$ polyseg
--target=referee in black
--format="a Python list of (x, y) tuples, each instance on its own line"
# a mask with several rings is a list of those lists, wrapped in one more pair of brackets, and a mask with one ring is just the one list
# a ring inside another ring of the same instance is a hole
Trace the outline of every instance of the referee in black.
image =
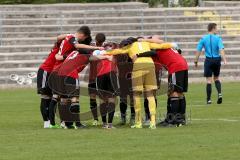
[(204, 48), (205, 54), (204, 71), (204, 75), (206, 78), (207, 83), (206, 87), (207, 99), (207, 104), (211, 104), (212, 103), (211, 99), (212, 85), (213, 79), (218, 93), (218, 97), (217, 104), (221, 104), (222, 102), (221, 82), (220, 82), (219, 78), (221, 65), (221, 60), (223, 60), (224, 64), (227, 64), (227, 62), (224, 50), (224, 46), (221, 38), (217, 33), (217, 24), (215, 23), (210, 23), (208, 26), (208, 34), (204, 35), (200, 40), (197, 46), (197, 48), (196, 57), (194, 62), (196, 67), (198, 66), (198, 61), (202, 51), (203, 51)]

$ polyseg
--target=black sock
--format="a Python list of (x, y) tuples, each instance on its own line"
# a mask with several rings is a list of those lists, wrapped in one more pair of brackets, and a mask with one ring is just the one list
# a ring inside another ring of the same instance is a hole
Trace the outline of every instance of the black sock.
[(157, 98), (155, 98), (156, 108), (157, 106)]
[(48, 121), (49, 119), (49, 106), (51, 99), (47, 99), (41, 98), (40, 109), (42, 116), (42, 117), (44, 121)]
[(130, 107), (131, 111), (131, 117), (135, 117), (135, 111), (134, 107)]
[(212, 84), (211, 86), (211, 84), (207, 84), (206, 87), (207, 97), (207, 101), (211, 100)]
[(107, 123), (107, 118), (106, 120), (107, 112), (107, 104), (106, 103), (102, 103), (101, 105), (100, 103), (100, 111), (102, 119), (103, 124), (104, 123)]
[(97, 104), (96, 99), (90, 99), (90, 107), (94, 120), (98, 120), (97, 106)]
[(170, 104), (170, 97), (168, 97), (167, 102), (167, 114), (165, 120), (167, 122), (171, 121), (172, 117), (171, 119), (172, 113), (172, 112)]
[(115, 103), (110, 103), (112, 102), (108, 103), (108, 108), (107, 106), (108, 112), (108, 123), (112, 123), (113, 121), (115, 110)]
[(134, 101), (132, 96), (130, 96), (130, 107), (131, 113), (131, 117), (135, 117), (135, 112), (134, 105)]
[(120, 99), (120, 107), (121, 117), (126, 117), (126, 115), (127, 105), (126, 100)]
[(180, 105), (179, 101), (179, 97), (171, 97), (170, 100), (170, 105), (172, 113), (172, 117), (173, 115), (172, 119), (173, 120), (169, 123), (176, 124), (178, 123), (179, 113), (178, 115), (180, 106), (179, 103)]
[(72, 120), (71, 118), (71, 121), (76, 123), (77, 124), (81, 123), (80, 122), (80, 107), (78, 102), (74, 103), (72, 103), (70, 107), (70, 111), (72, 115), (71, 116)]
[(70, 102), (66, 101), (64, 102), (60, 102), (60, 104), (58, 108), (59, 110), (59, 115), (61, 120), (65, 122), (66, 126), (68, 126), (72, 124), (72, 123), (69, 122), (73, 122), (72, 119), (72, 113), (70, 111), (71, 106)]
[(218, 94), (221, 94), (221, 82), (218, 80), (215, 81), (215, 86), (217, 90)]
[(144, 104), (145, 114), (146, 120), (150, 120), (150, 114), (149, 107), (149, 103), (147, 98), (144, 99)]
[(52, 97), (49, 107), (49, 117), (50, 123), (51, 125), (55, 125), (55, 115), (56, 109), (57, 99), (53, 98)]
[(179, 112), (181, 116), (182, 121), (185, 121), (186, 119), (185, 115), (186, 117), (186, 101), (185, 96), (184, 96), (180, 98), (180, 108)]

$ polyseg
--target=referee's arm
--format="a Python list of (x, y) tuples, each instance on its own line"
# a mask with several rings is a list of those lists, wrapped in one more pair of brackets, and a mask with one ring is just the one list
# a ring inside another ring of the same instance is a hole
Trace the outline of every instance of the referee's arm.
[(194, 62), (196, 68), (198, 65), (198, 61), (200, 56), (202, 52), (202, 50), (204, 46), (203, 39), (201, 39), (198, 44), (197, 46), (197, 50), (195, 55), (196, 55)]
[(220, 37), (218, 44), (218, 45), (222, 59), (223, 59), (224, 64), (227, 64), (227, 61), (224, 49), (224, 46), (221, 38)]

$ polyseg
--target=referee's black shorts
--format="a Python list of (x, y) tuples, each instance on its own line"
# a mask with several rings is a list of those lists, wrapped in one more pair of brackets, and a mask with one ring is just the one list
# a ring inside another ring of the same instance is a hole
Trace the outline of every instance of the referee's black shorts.
[(169, 91), (172, 92), (176, 92), (180, 93), (187, 92), (188, 90), (188, 70), (184, 70), (182, 71), (176, 72), (172, 74), (169, 74), (168, 79), (169, 87)]
[(213, 74), (215, 76), (213, 77), (218, 77), (220, 75), (221, 63), (221, 57), (217, 58), (208, 58), (208, 56), (205, 60), (204, 65), (204, 77), (212, 77)]
[(37, 76), (37, 93), (39, 94), (46, 95), (50, 95), (50, 96), (52, 95), (52, 91), (49, 86), (48, 84), (48, 80), (50, 73), (40, 68), (38, 71)]

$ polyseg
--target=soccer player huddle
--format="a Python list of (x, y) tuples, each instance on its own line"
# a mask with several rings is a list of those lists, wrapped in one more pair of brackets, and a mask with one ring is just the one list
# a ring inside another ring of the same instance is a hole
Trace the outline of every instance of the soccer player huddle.
[[(38, 92), (41, 96), (41, 101), (40, 108), (44, 123), (44, 128), (56, 128), (77, 129), (87, 127), (81, 123), (82, 115), (80, 111), (79, 101), (83, 92), (80, 88), (80, 84), (85, 80), (79, 80), (79, 74), (87, 69), (88, 73), (84, 75), (84, 79), (87, 79), (88, 84), (89, 107), (91, 110), (91, 118), (94, 126), (100, 125), (99, 116), (101, 117), (102, 127), (106, 129), (111, 129), (115, 128), (113, 125), (117, 97), (120, 97), (121, 126), (127, 124), (126, 112), (129, 103), (131, 109), (130, 124), (131, 128), (143, 128), (142, 107), (142, 97), (144, 100), (145, 120), (148, 124), (150, 129), (156, 129), (157, 124), (164, 127), (175, 126), (181, 126), (186, 124), (186, 102), (184, 92), (187, 92), (188, 84), (188, 66), (186, 60), (181, 56), (181, 52), (176, 43), (170, 43), (162, 41), (158, 35), (147, 37), (130, 37), (121, 41), (119, 44), (112, 42), (106, 42), (106, 36), (102, 33), (95, 34), (95, 42), (92, 42), (91, 31), (88, 26), (81, 26), (74, 34), (58, 35), (56, 42), (49, 55), (41, 65), (38, 70), (37, 83)], [(167, 112), (164, 120), (158, 124), (156, 121), (157, 95), (157, 90), (161, 89), (161, 72), (165, 68), (168, 72), (168, 89)], [(58, 111), (61, 123), (59, 126), (55, 121), (55, 115)]]

